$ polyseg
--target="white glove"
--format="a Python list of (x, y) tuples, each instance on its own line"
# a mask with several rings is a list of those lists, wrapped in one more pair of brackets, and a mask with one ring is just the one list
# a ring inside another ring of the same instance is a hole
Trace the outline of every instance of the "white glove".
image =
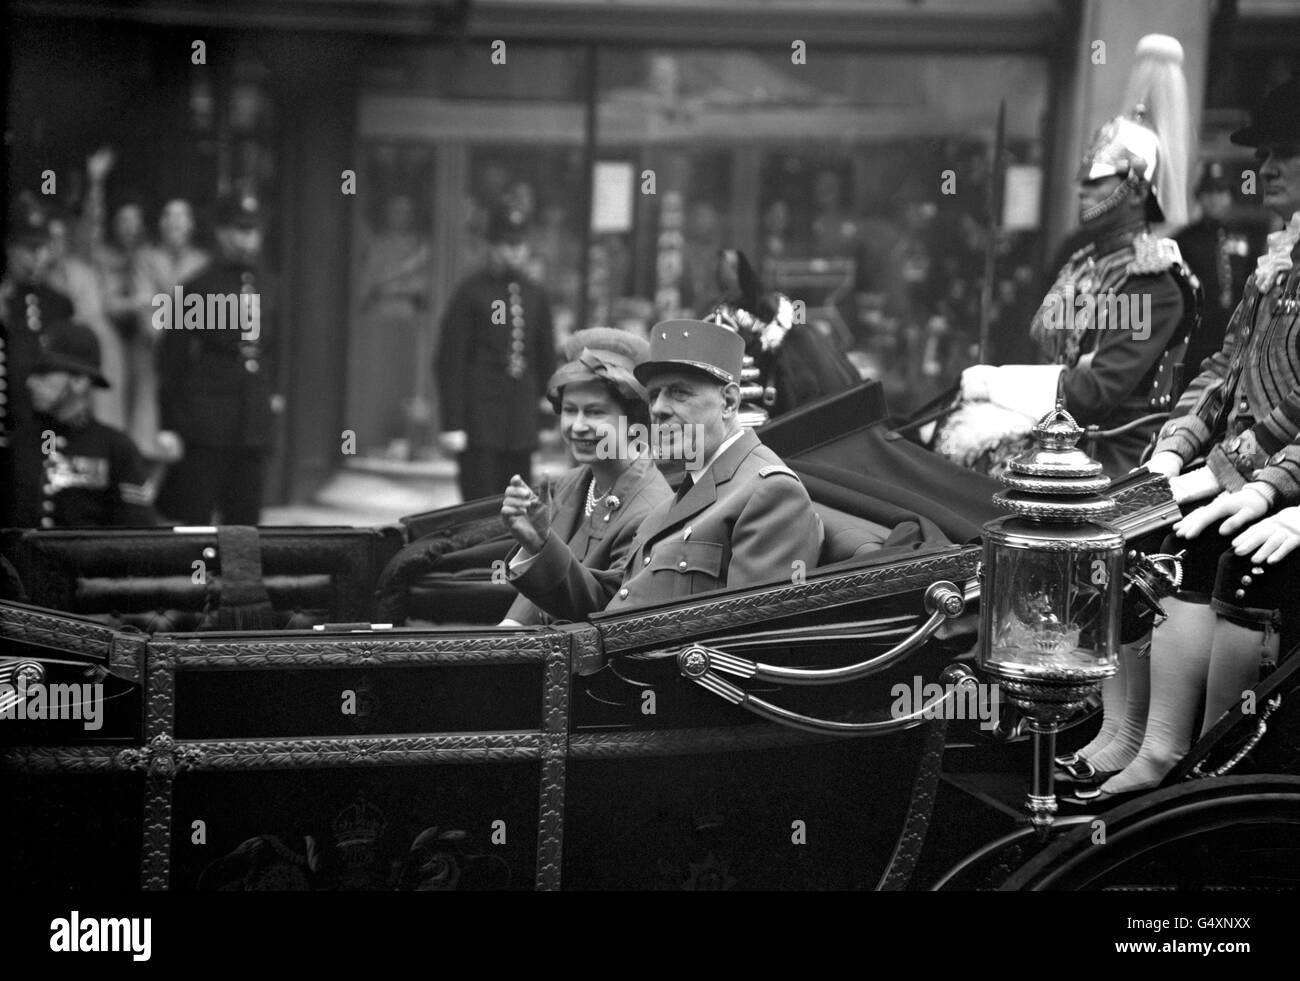
[(962, 372), (960, 386), (960, 395), (964, 401), (988, 401), (992, 381), (996, 376), (998, 369), (991, 365), (979, 364), (967, 368)]
[(994, 369), (995, 373), (989, 384), (989, 400), (1003, 407), (1023, 414), (1036, 421), (1054, 408), (1063, 367), (1058, 365), (1007, 365)]
[(1300, 546), (1300, 507), (1290, 507), (1253, 524), (1233, 540), (1234, 552), (1242, 556), (1254, 551), (1250, 561), (1255, 563), (1266, 562), (1273, 565)]
[(1181, 473), (1184, 464), (1182, 458), (1177, 454), (1170, 451), (1162, 451), (1153, 455), (1145, 464), (1145, 468), (1152, 473), (1161, 475), (1171, 479)]

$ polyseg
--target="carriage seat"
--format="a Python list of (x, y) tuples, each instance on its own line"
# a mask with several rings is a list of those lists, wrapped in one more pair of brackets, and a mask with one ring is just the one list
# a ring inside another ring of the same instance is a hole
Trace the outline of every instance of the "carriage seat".
[(824, 539), (818, 565), (825, 566), (861, 557), (884, 548), (910, 544), (920, 540), (920, 526), (908, 520), (892, 528), (814, 501), (814, 507), (823, 522)]
[[(31, 603), (96, 619), (115, 628), (134, 627), (149, 633), (217, 630), (224, 581), (216, 532), (179, 532), (161, 529), (24, 530), (6, 533), (5, 549), (19, 573)], [(397, 528), (264, 528), (258, 529), (262, 582), (272, 610), (272, 629), (306, 629), (317, 623), (371, 621), (374, 579), (402, 542)]]

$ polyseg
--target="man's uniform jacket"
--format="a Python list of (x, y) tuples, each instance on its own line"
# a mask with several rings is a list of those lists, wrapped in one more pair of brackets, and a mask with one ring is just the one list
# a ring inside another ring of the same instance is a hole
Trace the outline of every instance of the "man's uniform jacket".
[[(527, 569), (532, 584), (546, 584), (545, 609), (557, 617), (577, 621), (603, 609), (614, 610), (680, 599), (711, 590), (791, 581), (797, 571), (811, 570), (818, 563), (823, 539), (822, 524), (801, 481), (748, 429), (726, 449), (681, 496), (664, 500), (644, 519), (632, 545), (632, 555), (619, 586), (605, 578), (576, 574), (577, 563), (562, 565), (544, 551)], [(516, 581), (521, 591), (529, 594), (532, 585)]]
[[(590, 516), (583, 514), (592, 471), (586, 465), (571, 469), (558, 478), (551, 493), (551, 527), (538, 560), (546, 571), (540, 575), (525, 567), (512, 581), (521, 591), (505, 616), (525, 625), (548, 621), (545, 609), (566, 609), (566, 588), (577, 589), (601, 608), (620, 583), (640, 524), (656, 505), (673, 498), (673, 492), (652, 461), (644, 457), (633, 460)], [(507, 558), (508, 565), (518, 555), (518, 548)]]
[(1245, 293), (1228, 326), (1224, 347), (1204, 363), (1203, 369), (1188, 388), (1161, 432), (1154, 452), (1170, 451), (1180, 456), (1186, 466), (1202, 454), (1222, 489), (1236, 491), (1251, 481), (1271, 486), (1276, 508), (1300, 502), (1300, 244), (1292, 249), (1290, 266), (1266, 275), (1267, 289), (1261, 290), (1255, 275), (1247, 281)]

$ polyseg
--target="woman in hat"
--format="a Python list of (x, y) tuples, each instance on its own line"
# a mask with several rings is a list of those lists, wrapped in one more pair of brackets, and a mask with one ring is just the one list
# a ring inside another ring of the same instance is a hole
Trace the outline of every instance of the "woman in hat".
[[(576, 332), (563, 347), (566, 363), (551, 376), (546, 394), (560, 419), (561, 434), (578, 465), (554, 481), (547, 501), (538, 495), (516, 474), (506, 489), (501, 511), (502, 520), (520, 545), (507, 559), (512, 570), (522, 571), (544, 550), (555, 554), (567, 568), (566, 581), (578, 577), (594, 594), (608, 595), (619, 585), (641, 520), (658, 504), (673, 493), (654, 464), (643, 441), (632, 438), (648, 424), (645, 390), (633, 375), (632, 367), (648, 359), (648, 343), (636, 335), (610, 328), (593, 328)], [(511, 607), (501, 625), (516, 626), (545, 622), (546, 595), (534, 592), (538, 605), (521, 594)]]

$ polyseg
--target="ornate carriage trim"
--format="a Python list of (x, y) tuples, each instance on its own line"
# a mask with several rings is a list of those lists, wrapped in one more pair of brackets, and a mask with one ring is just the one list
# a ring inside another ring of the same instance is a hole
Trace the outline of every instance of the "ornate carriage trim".
[(887, 564), (854, 572), (768, 589), (736, 597), (703, 602), (696, 606), (640, 615), (632, 614), (595, 622), (603, 635), (607, 652), (612, 653), (659, 644), (679, 642), (685, 638), (746, 624), (877, 597), (924, 589), (937, 579), (952, 579), (961, 583), (973, 577), (981, 549), (975, 546), (952, 548), (916, 561)]

